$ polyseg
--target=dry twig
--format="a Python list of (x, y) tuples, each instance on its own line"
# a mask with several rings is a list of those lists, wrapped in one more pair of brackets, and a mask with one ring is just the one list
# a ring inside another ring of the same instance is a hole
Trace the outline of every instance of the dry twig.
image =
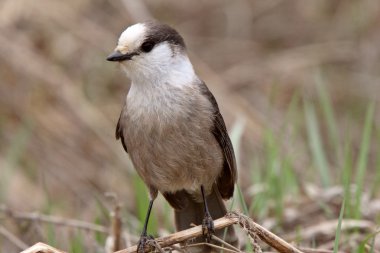
[(79, 220), (63, 218), (61, 217), (46, 215), (35, 212), (31, 213), (25, 212), (14, 211), (4, 206), (0, 206), (0, 211), (9, 217), (16, 219), (23, 220), (28, 220), (36, 222), (43, 222), (61, 226), (73, 227), (75, 228), (104, 233), (108, 233), (108, 229), (106, 227), (99, 225)]
[(253, 238), (258, 237), (272, 247), (280, 252), (294, 252), (301, 253), (301, 251), (281, 238), (266, 229), (260, 225), (256, 223), (250, 218), (242, 214), (235, 212), (228, 214), (227, 216), (238, 220), (239, 225), (245, 230), (246, 230), (249, 236)]
[(2, 235), (12, 243), (20, 249), (23, 250), (27, 248), (29, 246), (20, 239), (9, 231), (4, 227), (0, 225), (0, 234)]
[(228, 248), (229, 248), (234, 251), (240, 252), (240, 250), (232, 245), (219, 238), (214, 235), (212, 235), (212, 240), (213, 240), (220, 243)]
[[(253, 221), (248, 217), (236, 212), (227, 214), (225, 217), (223, 217), (214, 221), (215, 228), (216, 230), (224, 228), (236, 224), (238, 224), (249, 234), (247, 235), (253, 238), (259, 237), (263, 241), (280, 252), (295, 252), (299, 253), (303, 252), (298, 249), (264, 228)], [(202, 235), (202, 229), (200, 225), (195, 227), (191, 228), (163, 237), (155, 239), (157, 245), (158, 245), (162, 248), (171, 246), (178, 243), (182, 243), (194, 238), (198, 237)], [(117, 252), (118, 253), (129, 253), (136, 252), (137, 248), (137, 245), (125, 249)], [(150, 250), (147, 246), (144, 251), (147, 252)], [(234, 251), (236, 250), (228, 249), (228, 251)], [(199, 243), (194, 245), (200, 245)], [(213, 245), (214, 246), (218, 247), (220, 246)], [(190, 245), (187, 245), (188, 248)]]
[[(338, 221), (337, 219), (334, 220), (326, 221), (310, 227), (303, 229), (302, 236), (303, 240), (309, 240), (314, 237), (321, 234), (326, 235), (334, 236)], [(372, 232), (375, 231), (375, 225), (373, 222), (366, 220), (361, 220), (343, 219), (342, 221), (341, 230), (343, 231), (353, 229), (357, 229), (364, 230)], [(298, 237), (296, 233), (291, 233), (286, 236), (286, 240), (293, 240)]]
[(37, 243), (31, 247), (21, 252), (22, 253), (65, 253), (65, 252), (52, 247), (49, 245), (40, 242), (38, 243)]
[[(197, 226), (163, 237), (155, 239), (155, 240), (161, 248), (167, 247), (172, 245), (190, 240), (190, 239), (198, 237), (202, 235), (202, 230), (201, 226)], [(214, 225), (216, 230), (224, 228), (234, 224), (237, 224), (238, 220), (237, 218), (230, 218), (224, 217), (214, 221)], [(137, 245), (128, 248), (120, 251), (117, 252), (119, 253), (124, 253), (137, 252)], [(148, 252), (148, 247), (146, 247), (145, 251)]]

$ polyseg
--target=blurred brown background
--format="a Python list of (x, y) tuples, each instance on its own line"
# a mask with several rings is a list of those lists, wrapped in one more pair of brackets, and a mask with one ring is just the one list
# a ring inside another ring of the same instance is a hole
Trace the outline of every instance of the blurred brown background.
[[(239, 146), (241, 187), (248, 203), (253, 193), (251, 176), (257, 168), (265, 171), (266, 163), (259, 157), (265, 155), (265, 136), (269, 128), (275, 139), (279, 139), (277, 152), (292, 157), (292, 166), (301, 189), (305, 184), (321, 185), (320, 176), (315, 172), (307, 131), (302, 128), (305, 123), (304, 101), (314, 105), (323, 143), (329, 141), (328, 129), (321, 113), (317, 85), (322, 84), (331, 102), (338, 131), (337, 137), (343, 147), (345, 136), (351, 136), (354, 156), (359, 152), (366, 110), (371, 101), (378, 101), (380, 92), (380, 1), (360, 1), (284, 1), (280, 0), (254, 1), (190, 1), (76, 0), (56, 1), (0, 0), (0, 202), (13, 210), (36, 211), (94, 222), (99, 215), (99, 203), (108, 204), (103, 192), (115, 192), (122, 203), (127, 223), (138, 228), (139, 222), (136, 213), (136, 197), (143, 193), (136, 192), (136, 176), (127, 156), (114, 137), (114, 129), (130, 82), (116, 65), (104, 60), (115, 47), (119, 34), (128, 26), (134, 23), (154, 18), (173, 26), (183, 35), (192, 61), (199, 76), (206, 82), (218, 101), (227, 124)], [(379, 151), (376, 143), (380, 143), (380, 116), (379, 103), (375, 103), (374, 128), (369, 152), (368, 175), (375, 175), (380, 168), (376, 158)], [(8, 223), (6, 218), (0, 216), (0, 221), (29, 244), (46, 238)], [(326, 144), (324, 148), (334, 184), (343, 160), (336, 160), (334, 145)], [(16, 248), (5, 239), (0, 239), (0, 251), (17, 252)], [(164, 204), (157, 204), (160, 211), (171, 213)], [(64, 245), (58, 239), (54, 239), (57, 245)]]

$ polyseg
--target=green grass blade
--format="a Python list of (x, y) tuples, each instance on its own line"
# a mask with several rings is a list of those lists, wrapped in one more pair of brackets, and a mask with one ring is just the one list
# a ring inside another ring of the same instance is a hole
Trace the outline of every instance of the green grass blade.
[(241, 168), (240, 167), (240, 145), (242, 137), (244, 132), (245, 126), (245, 120), (241, 118), (235, 122), (235, 123), (233, 127), (232, 127), (229, 135), (234, 149), (237, 166), (237, 169)]
[(272, 130), (268, 129), (265, 133), (265, 146), (266, 160), (265, 164), (266, 168), (266, 174), (265, 178), (263, 182), (268, 186), (268, 193), (266, 196), (275, 201), (275, 212), (277, 220), (281, 223), (283, 208), (283, 198), (286, 190), (285, 183), (286, 180), (283, 166), (283, 162), (281, 157), (279, 148), (280, 144), (279, 144), (278, 140)]
[(9, 189), (9, 185), (13, 178), (14, 173), (15, 169), (23, 156), (26, 150), (29, 141), (32, 134), (32, 125), (27, 119), (19, 128), (14, 136), (12, 141), (5, 151), (5, 164), (1, 164), (0, 189), (0, 203), (7, 195), (7, 190)]
[(334, 146), (334, 151), (335, 149), (338, 154), (337, 153), (337, 158), (339, 158), (339, 152), (340, 146), (338, 130), (336, 120), (335, 121), (336, 118), (334, 114), (333, 107), (331, 103), (331, 99), (326, 89), (325, 81), (322, 77), (321, 73), (319, 71), (315, 76), (315, 81), (317, 85), (317, 87), (320, 103), (322, 108), (322, 112), (326, 121), (328, 127), (328, 131), (329, 137), (332, 141)]
[(237, 198), (242, 209), (243, 209), (243, 213), (246, 215), (249, 215), (249, 211), (246, 203), (244, 199), (244, 197), (241, 189), (239, 185), (238, 184), (234, 185), (236, 186), (236, 192)]
[[(245, 120), (240, 118), (236, 122), (232, 128), (229, 135), (230, 135), (231, 141), (234, 148), (235, 155), (237, 166), (238, 171), (240, 167), (240, 145), (242, 136), (244, 132), (245, 126)], [(249, 215), (247, 205), (245, 202), (240, 186), (236, 183), (236, 192), (235, 196), (238, 200), (241, 207), (246, 215)]]
[[(241, 190), (240, 186), (236, 184), (236, 192), (235, 196), (237, 195), (240, 205), (243, 210), (243, 213), (248, 216), (249, 216), (249, 213), (246, 202), (245, 203), (244, 197)], [(253, 252), (253, 248), (251, 244), (248, 242), (245, 243), (246, 251), (249, 252)]]
[(355, 206), (356, 206), (354, 214), (354, 218), (359, 219), (361, 218), (361, 213), (360, 209), (361, 205), (361, 200), (364, 181), (367, 168), (368, 161), (368, 157), (369, 149), (371, 141), (371, 133), (372, 129), (375, 104), (373, 101), (369, 106), (366, 113), (365, 123), (362, 138), (362, 143), (361, 141), (359, 156), (356, 168), (356, 188), (357, 186), (355, 197)]
[[(263, 190), (262, 190), (254, 194), (251, 202), (249, 206), (249, 213), (252, 214), (252, 213), (259, 219), (260, 219), (266, 216), (268, 210), (268, 206), (267, 202), (268, 200), (268, 196), (267, 191)], [(252, 163), (252, 168), (250, 172), (251, 174), (251, 180), (253, 185), (261, 185), (261, 187), (266, 187), (266, 182), (263, 176), (263, 172), (260, 168), (258, 159), (256, 158)]]
[(53, 224), (48, 224), (47, 223), (45, 232), (46, 236), (46, 239), (48, 244), (55, 247), (59, 247), (58, 242), (56, 235), (56, 229)]
[[(137, 215), (139, 219), (140, 223), (140, 227), (139, 230), (141, 231), (143, 227), (148, 208), (149, 204), (149, 194), (147, 188), (141, 179), (136, 173), (133, 180), (134, 184), (135, 194), (135, 196), (137, 208)], [(156, 217), (154, 213), (154, 209), (153, 207), (151, 215), (149, 219), (148, 230), (149, 234), (157, 234), (157, 222)]]
[[(235, 186), (236, 188), (234, 196), (235, 200), (237, 198), (239, 202), (242, 209), (243, 209), (243, 213), (246, 215), (249, 215), (248, 209), (241, 190), (240, 186), (237, 183)], [(251, 244), (248, 241), (245, 245), (246, 247), (246, 251), (249, 252), (253, 252), (253, 248)]]
[(380, 197), (379, 193), (380, 187), (380, 128), (377, 132), (377, 137), (376, 142), (377, 140), (376, 146), (378, 147), (377, 150), (375, 165), (375, 171), (374, 182), (372, 185), (371, 197), (376, 198)]
[(334, 244), (333, 252), (336, 253), (338, 252), (339, 245), (340, 239), (341, 227), (344, 213), (345, 207), (345, 200), (346, 198), (344, 197), (341, 208), (339, 216), (338, 225), (336, 231), (335, 237)]
[(344, 149), (344, 160), (342, 178), (342, 184), (344, 187), (345, 206), (346, 212), (346, 217), (352, 217), (352, 209), (351, 196), (351, 192), (350, 188), (351, 184), (353, 170), (353, 166), (352, 141), (348, 138), (350, 137), (346, 137), (347, 140)]
[(357, 253), (358, 252), (366, 252), (366, 251), (365, 247), (368, 241), (371, 240), (371, 247), (369, 253), (373, 253), (375, 249), (374, 250), (375, 244), (375, 240), (378, 234), (380, 234), (380, 230), (377, 230), (367, 235), (361, 242), (358, 247)]
[(375, 237), (373, 237), (371, 241), (371, 247), (369, 253), (374, 253), (375, 241)]
[(329, 168), (327, 160), (324, 151), (321, 141), (316, 113), (313, 105), (305, 101), (305, 115), (307, 130), (309, 141), (310, 149), (312, 153), (314, 163), (319, 173), (324, 187), (327, 187), (331, 185), (330, 178)]
[(71, 239), (70, 244), (70, 252), (75, 253), (83, 253), (85, 252), (84, 248), (85, 248), (83, 237), (79, 232)]
[(108, 224), (110, 221), (110, 211), (105, 205), (101, 199), (102, 196), (97, 196), (99, 195), (95, 194), (94, 199), (95, 199), (97, 214), (97, 218), (99, 218), (99, 220), (103, 220), (107, 222)]

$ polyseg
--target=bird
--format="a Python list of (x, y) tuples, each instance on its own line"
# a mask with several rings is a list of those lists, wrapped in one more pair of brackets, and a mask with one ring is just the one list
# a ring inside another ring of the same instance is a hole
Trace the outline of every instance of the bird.
[[(197, 75), (189, 58), (183, 37), (172, 27), (158, 21), (147, 21), (129, 26), (120, 35), (116, 48), (106, 59), (113, 62), (119, 62), (123, 70), (132, 82), (124, 102), (116, 128), (116, 139), (120, 139), (124, 149), (129, 155), (135, 169), (146, 185), (149, 191), (150, 201), (138, 246), (138, 252), (143, 252), (148, 240), (147, 229), (154, 200), (160, 192), (174, 209), (175, 224), (177, 231), (189, 228), (194, 224), (202, 225), (203, 237), (194, 242), (203, 241), (217, 243), (212, 241), (212, 235), (223, 237), (224, 230), (215, 231), (213, 219), (223, 217), (227, 212), (224, 201), (232, 197), (237, 177), (236, 161), (232, 144), (224, 121), (215, 98), (206, 85)], [(238, 246), (238, 240), (234, 230), (231, 226), (227, 231), (225, 240), (232, 245)], [(193, 252), (211, 252), (210, 246), (188, 247)]]

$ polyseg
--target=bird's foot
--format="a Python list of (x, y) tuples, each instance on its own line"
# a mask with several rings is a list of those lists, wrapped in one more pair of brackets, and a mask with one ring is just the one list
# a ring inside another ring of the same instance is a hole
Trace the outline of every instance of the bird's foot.
[(214, 222), (211, 216), (207, 211), (203, 219), (202, 226), (202, 231), (204, 238), (205, 236), (206, 242), (210, 242), (212, 238), (212, 235), (215, 233)]
[(144, 253), (145, 251), (145, 247), (149, 246), (147, 242), (150, 240), (154, 240), (153, 236), (149, 235), (141, 235), (140, 239), (138, 243), (137, 249), (137, 253)]

